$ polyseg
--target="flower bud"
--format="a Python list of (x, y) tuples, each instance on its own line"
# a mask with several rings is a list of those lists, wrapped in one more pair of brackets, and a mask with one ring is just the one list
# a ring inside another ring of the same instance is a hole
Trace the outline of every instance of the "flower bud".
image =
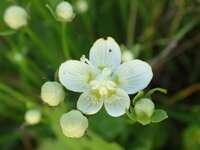
[(129, 61), (134, 59), (134, 56), (132, 52), (128, 50), (124, 50), (123, 52), (122, 50), (122, 61), (124, 62)]
[(84, 116), (83, 116), (81, 112), (76, 110), (71, 110), (70, 112), (63, 114), (61, 118), (60, 119), (60, 123), (62, 130), (63, 134), (68, 137), (74, 138), (78, 138), (84, 135), (85, 132), (88, 126), (88, 119)]
[(56, 10), (56, 14), (58, 18), (58, 20), (64, 22), (71, 21), (74, 17), (75, 15), (74, 14), (73, 9), (70, 3), (69, 3), (65, 1), (61, 2), (57, 5)]
[(41, 114), (40, 110), (36, 109), (31, 109), (27, 111), (26, 110), (25, 117), (25, 121), (30, 125), (34, 125), (39, 123), (41, 119)]
[(76, 3), (76, 9), (79, 13), (83, 13), (87, 12), (88, 8), (88, 4), (86, 0), (78, 0)]
[(64, 100), (65, 96), (65, 93), (61, 84), (57, 82), (53, 81), (55, 82), (51, 82), (49, 81), (45, 83), (44, 83), (41, 89), (41, 97), (43, 101), (51, 106), (57, 106), (60, 102)]
[(14, 29), (18, 29), (22, 27), (27, 25), (28, 21), (27, 22), (28, 18), (28, 15), (25, 9), (21, 7), (17, 6), (12, 6), (8, 7), (5, 11), (4, 15), (4, 19), (5, 23), (11, 28)]
[(23, 55), (21, 53), (17, 52), (13, 53), (13, 54), (12, 58), (14, 62), (19, 63), (21, 63), (24, 59)]
[(137, 116), (137, 117), (141, 119), (141, 118), (145, 119), (143, 118), (150, 118), (154, 112), (155, 107), (153, 102), (149, 99), (145, 98), (141, 98), (143, 99), (138, 100), (135, 105), (135, 112)]

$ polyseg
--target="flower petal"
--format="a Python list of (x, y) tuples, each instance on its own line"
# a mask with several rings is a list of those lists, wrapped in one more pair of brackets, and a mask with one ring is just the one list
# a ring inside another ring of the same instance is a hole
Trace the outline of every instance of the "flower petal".
[(151, 80), (153, 76), (152, 70), (150, 65), (143, 61), (139, 60), (134, 60), (123, 63), (121, 66), (120, 64), (119, 68), (116, 71), (113, 76), (114, 76), (115, 83), (118, 84), (118, 87), (125, 91), (128, 94), (133, 94), (143, 89), (148, 85)]
[(113, 38), (109, 37), (106, 40), (101, 38), (102, 39), (99, 39), (95, 42), (90, 50), (90, 60), (94, 66), (95, 65), (98, 68), (102, 70), (106, 67), (112, 67), (112, 69), (116, 69), (120, 64), (121, 62), (121, 53), (120, 48)]
[(103, 100), (101, 99), (100, 98), (94, 91), (88, 91), (86, 92), (85, 92), (82, 94), (80, 96), (77, 103), (77, 108), (84, 113), (89, 115), (97, 113), (101, 108), (103, 104)]
[(108, 114), (114, 117), (117, 117), (123, 115), (125, 113), (126, 109), (129, 109), (130, 105), (130, 99), (128, 95), (122, 90), (121, 89), (117, 89), (116, 92), (109, 97), (104, 101), (105, 108)]
[(74, 60), (70, 60), (61, 64), (60, 68), (59, 69), (59, 79), (62, 85), (66, 87), (68, 89), (75, 92), (84, 92), (88, 90), (89, 88), (89, 83), (91, 76), (91, 68), (86, 64), (82, 62)]

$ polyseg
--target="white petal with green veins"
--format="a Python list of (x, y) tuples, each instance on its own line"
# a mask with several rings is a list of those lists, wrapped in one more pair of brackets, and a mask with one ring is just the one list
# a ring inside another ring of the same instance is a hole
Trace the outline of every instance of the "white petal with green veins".
[(128, 94), (133, 94), (143, 89), (148, 85), (151, 80), (153, 76), (152, 70), (150, 65), (143, 61), (139, 60), (135, 59), (137, 60), (134, 60), (126, 62), (119, 66), (119, 67), (114, 74), (113, 77), (116, 83), (117, 85), (118, 83), (118, 88), (120, 88), (126, 92)]
[(103, 69), (107, 67), (112, 67), (112, 69), (115, 69), (120, 65), (121, 61), (121, 53), (120, 48), (113, 38), (109, 37), (106, 40), (101, 38), (95, 42), (90, 50), (90, 60), (97, 68), (102, 70)]
[(128, 95), (122, 90), (120, 89), (116, 89), (116, 91), (108, 97), (106, 98), (104, 102), (105, 108), (108, 114), (114, 117), (117, 117), (123, 115), (126, 111), (126, 109), (129, 109), (130, 105), (130, 99)]
[(101, 108), (103, 105), (103, 101), (101, 97), (97, 92), (93, 91), (88, 91), (86, 92), (85, 92), (82, 94), (80, 96), (77, 103), (77, 108), (84, 113), (89, 115), (97, 113)]
[(82, 62), (74, 60), (70, 60), (61, 64), (60, 68), (59, 69), (59, 79), (62, 84), (63, 85), (68, 89), (75, 92), (84, 92), (88, 90), (89, 88), (89, 83), (91, 79), (91, 68), (86, 64)]

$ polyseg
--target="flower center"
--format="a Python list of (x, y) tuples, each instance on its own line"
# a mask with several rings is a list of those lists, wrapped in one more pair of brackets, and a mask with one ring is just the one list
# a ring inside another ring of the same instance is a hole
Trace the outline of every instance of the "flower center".
[(111, 68), (112, 66), (103, 67), (102, 69), (96, 68), (86, 57), (85, 59), (85, 55), (84, 55), (80, 58), (81, 62), (86, 63), (92, 68), (93, 68), (93, 72), (96, 77), (95, 76), (95, 80), (92, 80), (90, 83), (92, 91), (93, 90), (98, 91), (98, 92), (100, 95), (101, 96), (108, 96), (110, 91), (114, 91), (115, 89), (116, 84), (112, 81), (111, 80), (110, 81), (112, 72)]
[(94, 80), (90, 82), (91, 87), (93, 90), (97, 90), (101, 96), (106, 96), (110, 93), (108, 92), (111, 91), (115, 90), (115, 83), (111, 81), (107, 81), (103, 80), (105, 81), (99, 80)]

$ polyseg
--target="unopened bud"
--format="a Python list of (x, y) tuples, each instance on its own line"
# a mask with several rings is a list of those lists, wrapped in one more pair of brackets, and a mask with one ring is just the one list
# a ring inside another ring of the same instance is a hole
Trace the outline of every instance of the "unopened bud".
[(57, 82), (53, 81), (54, 82), (47, 81), (49, 82), (44, 83), (41, 89), (41, 97), (43, 101), (51, 106), (57, 106), (60, 102), (64, 100), (65, 96), (65, 93), (61, 84)]
[(134, 59), (134, 57), (133, 53), (129, 50), (125, 50), (123, 51), (122, 52), (122, 61), (124, 62), (129, 61)]
[(28, 15), (25, 9), (21, 7), (17, 6), (12, 6), (8, 7), (5, 11), (4, 16), (4, 20), (7, 25), (11, 28), (14, 29), (18, 29), (22, 27), (27, 25), (28, 23)]
[(78, 0), (76, 3), (76, 9), (79, 13), (83, 13), (87, 12), (88, 8), (88, 2), (85, 0)]
[(12, 56), (13, 61), (17, 63), (21, 63), (22, 62), (24, 58), (22, 54), (18, 52), (14, 52), (16, 53), (13, 53), (13, 58)]
[(138, 118), (150, 118), (154, 112), (155, 107), (153, 102), (149, 99), (145, 98), (138, 100), (135, 105), (135, 112)]
[(72, 21), (72, 20), (74, 17), (75, 16), (73, 10), (72, 5), (68, 2), (64, 1), (60, 3), (59, 3), (56, 8), (56, 16), (57, 16), (59, 21), (65, 22)]
[(60, 124), (62, 129), (63, 134), (68, 137), (74, 138), (78, 138), (84, 135), (85, 132), (88, 126), (88, 119), (84, 116), (83, 115), (80, 111), (75, 110), (71, 110), (70, 112), (63, 114), (60, 120)]
[(40, 110), (36, 109), (32, 109), (28, 110), (25, 114), (25, 119), (26, 123), (28, 123), (30, 125), (34, 125), (39, 123), (41, 119), (41, 114)]

